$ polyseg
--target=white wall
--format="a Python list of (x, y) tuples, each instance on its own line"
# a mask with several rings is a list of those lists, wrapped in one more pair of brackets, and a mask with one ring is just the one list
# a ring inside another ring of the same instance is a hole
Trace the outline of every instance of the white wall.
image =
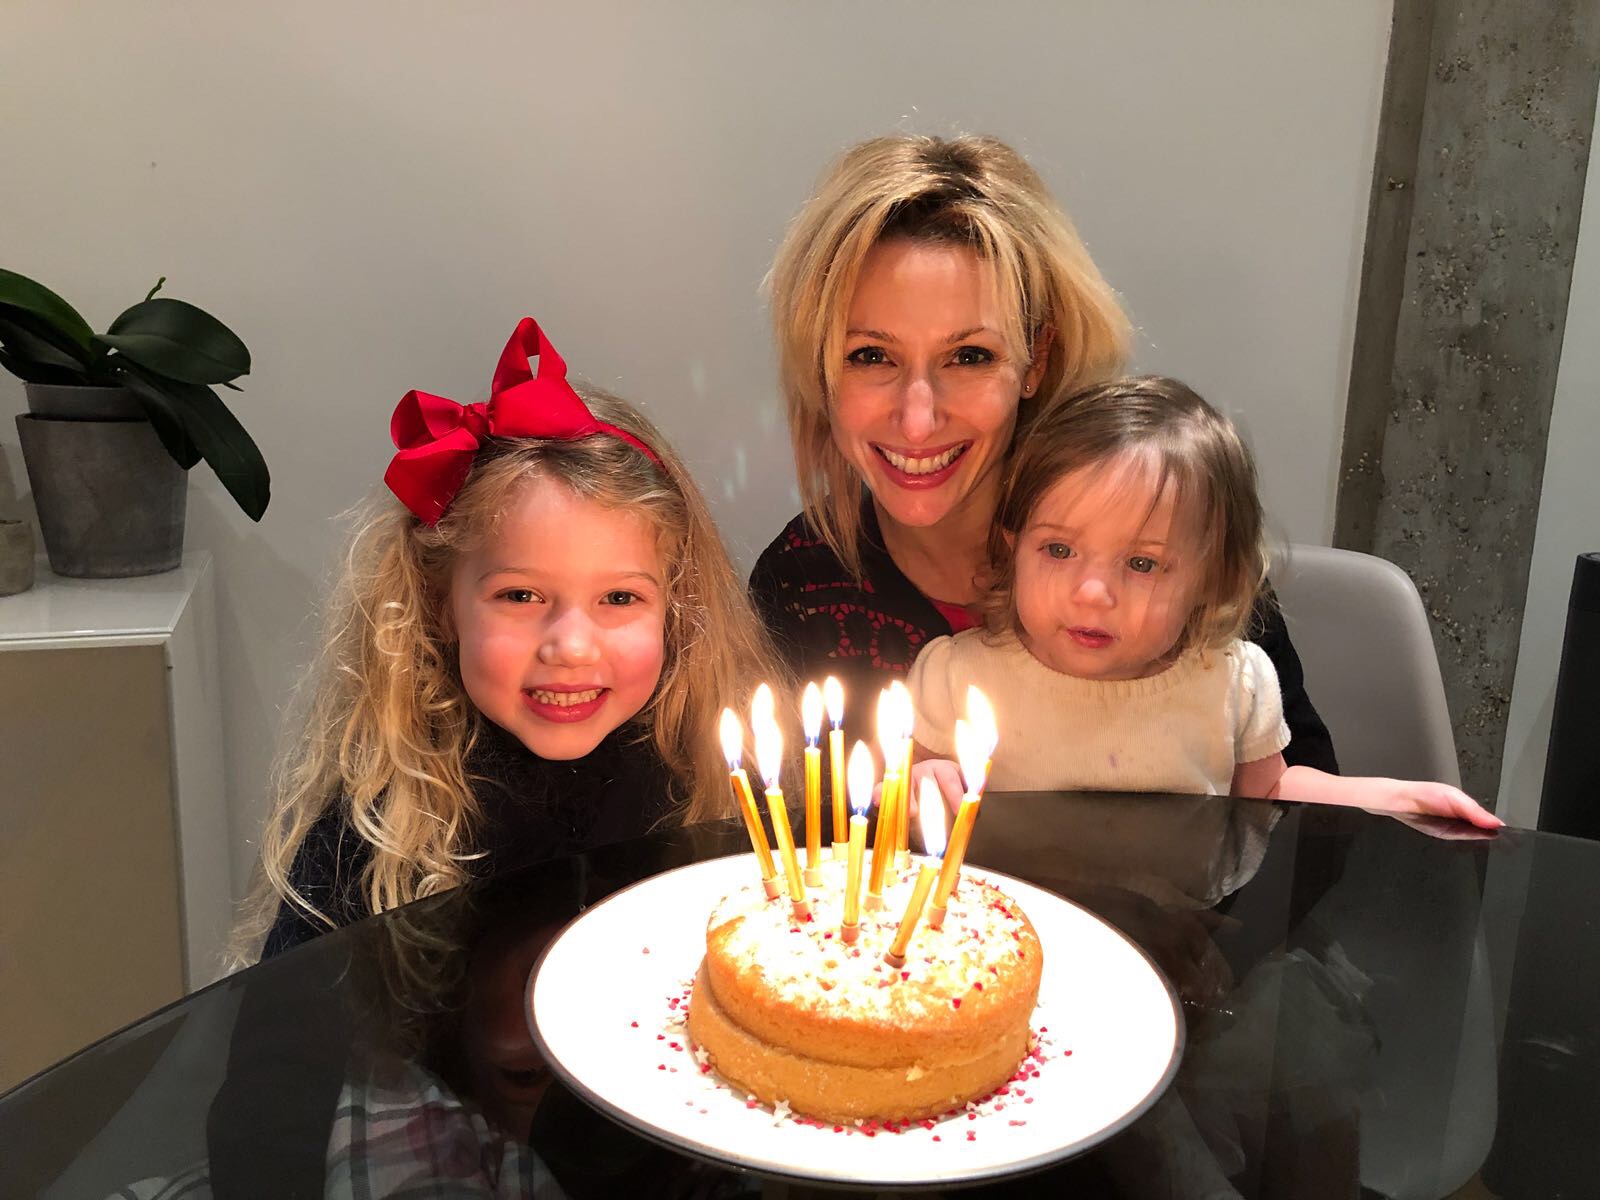
[(1600, 476), (1593, 469), (1600, 446), (1600, 348), (1593, 331), (1600, 328), (1600, 154), (1590, 153), (1585, 184), (1585, 202), (1575, 250), (1566, 324), (1552, 410), (1545, 468), (1512, 699), (1508, 717), (1498, 811), (1509, 823), (1530, 827), (1537, 824), (1559, 665), (1576, 555), (1600, 550)]
[[(698, 470), (737, 558), (747, 564), (796, 507), (758, 285), (785, 222), (833, 153), (884, 130), (995, 132), (1024, 150), (1058, 191), (1143, 331), (1139, 366), (1180, 375), (1244, 420), (1260, 456), (1267, 501), (1282, 531), (1296, 540), (1328, 540), (1390, 12), (1389, 0), (1271, 6), (1254, 1), (976, 5), (961, 1), (799, 5), (722, 0), (664, 5), (358, 2), (81, 5), (11, 0), (0, 45), (0, 218), (4, 266), (42, 279), (101, 327), (166, 273), (169, 293), (213, 310), (246, 338), (256, 365), (235, 405), (274, 469), (274, 502), (260, 527), (241, 517), (204, 467), (193, 474), (189, 541), (217, 554), (236, 886), (246, 879), (279, 705), (309, 651), (310, 613), (339, 535), (333, 517), (381, 479), (389, 409), (408, 386), (479, 399), (516, 317), (537, 314), (576, 372), (644, 403)], [(20, 386), (0, 379), (0, 440), (16, 490), (26, 492), (10, 416), (23, 407)]]

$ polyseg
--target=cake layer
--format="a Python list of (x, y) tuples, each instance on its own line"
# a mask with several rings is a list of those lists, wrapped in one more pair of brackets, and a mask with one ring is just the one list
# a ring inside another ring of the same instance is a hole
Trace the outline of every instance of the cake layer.
[(761, 1042), (804, 1059), (865, 1068), (907, 1068), (974, 1061), (1024, 1032), (1036, 1001), (1043, 956), (1031, 924), (1007, 896), (987, 884), (965, 879), (949, 905), (943, 929), (934, 931), (923, 919), (911, 940), (903, 969), (889, 966), (883, 958), (900, 922), (915, 873), (896, 873), (886, 888), (884, 908), (861, 914), (859, 941), (849, 946), (841, 939), (843, 864), (827, 864), (821, 889), (810, 891), (815, 919), (795, 922), (786, 899), (768, 900), (757, 886), (727, 896), (710, 917), (704, 974), (718, 1005), (730, 1020)]
[(784, 1100), (794, 1110), (825, 1121), (850, 1122), (859, 1119), (917, 1119), (936, 1116), (986, 1094), (1008, 1081), (1028, 1048), (1030, 1034), (1026, 1013), (1019, 1025), (1002, 1032), (972, 1058), (941, 1055), (940, 1061), (873, 1067), (828, 1062), (774, 1046), (741, 1029), (720, 1006), (703, 968), (696, 978), (689, 1007), (688, 1028), (692, 1041), (709, 1054), (712, 1067), (732, 1084), (770, 1105)]

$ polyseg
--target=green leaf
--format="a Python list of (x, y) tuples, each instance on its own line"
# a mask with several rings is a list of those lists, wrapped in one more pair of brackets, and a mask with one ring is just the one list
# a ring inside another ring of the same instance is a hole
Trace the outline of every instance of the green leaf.
[(186, 430), (183, 419), (168, 396), (162, 389), (166, 381), (159, 377), (149, 376), (128, 364), (124, 364), (125, 369), (120, 376), (120, 382), (139, 399), (142, 408), (169, 454), (179, 466), (186, 470), (192, 468), (201, 458), (200, 452)]
[(200, 385), (225, 382), (250, 371), (250, 356), (243, 342), (221, 322), (193, 305), (173, 299), (155, 298), (138, 303), (121, 314), (96, 341), (111, 346), (146, 369), (185, 383)]
[(64, 339), (80, 348), (85, 359), (90, 350), (92, 331), (82, 316), (64, 300), (44, 286), (29, 278), (0, 268), (0, 304), (17, 308), (33, 315), (60, 333)]
[(14, 359), (24, 360), (38, 367), (75, 372), (78, 383), (84, 380), (83, 363), (60, 348), (51, 338), (52, 333), (58, 341), (61, 336), (31, 314), (18, 309), (0, 305), (0, 342)]
[(32, 359), (18, 357), (0, 349), (0, 367), (27, 383), (81, 385), (84, 377), (81, 370), (43, 365)]
[(188, 433), (204, 458), (247, 516), (259, 522), (270, 501), (270, 474), (258, 448), (244, 428), (209, 387), (162, 380), (162, 390), (172, 401)]

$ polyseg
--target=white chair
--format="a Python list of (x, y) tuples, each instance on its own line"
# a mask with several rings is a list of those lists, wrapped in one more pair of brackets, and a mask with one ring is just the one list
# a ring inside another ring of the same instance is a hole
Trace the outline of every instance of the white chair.
[(1381, 558), (1356, 552), (1295, 543), (1274, 562), (1270, 577), (1293, 643), (1304, 666), (1307, 693), (1330, 731), (1342, 774), (1431, 780), (1460, 786), (1459, 767), (1442, 678), (1426, 612), (1414, 584), (1402, 569)]
[[(1456, 1193), (1480, 1167), (1492, 1142), (1498, 1116), (1497, 1064), (1487, 957), (1476, 920), (1481, 890), (1468, 858), (1445, 861), (1449, 869), (1423, 878), (1400, 875), (1382, 840), (1368, 840), (1366, 853), (1351, 856), (1340, 883), (1315, 909), (1311, 918), (1331, 932), (1348, 956), (1374, 983), (1363, 1004), (1380, 1038), (1373, 1078), (1361, 1099), (1361, 1184), (1393, 1200), (1428, 1200)], [(1305, 674), (1306, 691), (1328, 726), (1343, 774), (1434, 780), (1460, 786), (1459, 767), (1440, 669), (1426, 612), (1410, 576), (1387, 560), (1355, 552), (1296, 543), (1274, 563), (1270, 577)]]

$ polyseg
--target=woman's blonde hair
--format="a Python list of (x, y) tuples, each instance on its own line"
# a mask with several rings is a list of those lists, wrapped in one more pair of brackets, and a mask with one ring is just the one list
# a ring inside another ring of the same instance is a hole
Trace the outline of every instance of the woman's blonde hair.
[(1254, 462), (1233, 424), (1186, 385), (1167, 377), (1145, 376), (1102, 383), (1044, 404), (1019, 434), (1016, 451), (1009, 466), (989, 540), (990, 583), (985, 599), (985, 628), (991, 636), (1018, 630), (1015, 584), (1016, 546), (1042, 496), (1070, 472), (1130, 455), (1148, 457), (1154, 472), (1152, 496), (1159, 497), (1170, 483), (1174, 490), (1175, 511), (1190, 521), (1204, 568), (1196, 605), (1174, 650), (1219, 648), (1245, 632), (1269, 565)]
[(662, 466), (614, 436), (598, 435), (575, 440), (489, 439), (479, 452), (466, 481), (437, 525), (424, 525), (385, 491), (362, 505), (343, 569), (327, 609), (320, 657), (302, 687), (303, 716), (274, 773), (275, 807), (262, 838), (262, 881), (235, 945), (241, 957), (268, 926), (281, 898), (331, 926), (331, 919), (294, 888), (290, 876), (297, 852), (314, 823), (332, 804), (346, 805), (348, 825), (372, 849), (370, 862), (359, 882), (360, 899), (372, 913), (466, 882), (471, 830), (479, 814), (466, 763), (484, 722), (464, 691), (447, 615), (451, 570), (458, 557), (490, 537), (520, 491), (533, 479), (553, 478), (586, 500), (642, 516), (655, 527), (667, 576), (663, 669), (650, 703), (630, 722), (640, 741), (650, 740), (675, 780), (673, 799), (686, 823), (728, 815), (732, 804), (716, 727), (722, 705), (739, 705), (757, 682), (782, 678), (700, 492), (681, 461), (654, 427), (626, 402), (601, 391), (579, 387), (593, 415), (649, 444)]
[(860, 479), (832, 440), (829, 401), (834, 394), (849, 306), (865, 255), (880, 241), (902, 239), (969, 246), (989, 268), (1008, 321), (1003, 332), (1014, 360), (1029, 365), (1043, 334), (1051, 339), (1037, 395), (1075, 388), (1119, 371), (1127, 353), (1131, 327), (1116, 296), (1098, 271), (1069, 219), (1035, 171), (1012, 149), (995, 138), (897, 135), (872, 139), (846, 151), (792, 221), (766, 280), (802, 502), (808, 519), (853, 574), (858, 574)]

